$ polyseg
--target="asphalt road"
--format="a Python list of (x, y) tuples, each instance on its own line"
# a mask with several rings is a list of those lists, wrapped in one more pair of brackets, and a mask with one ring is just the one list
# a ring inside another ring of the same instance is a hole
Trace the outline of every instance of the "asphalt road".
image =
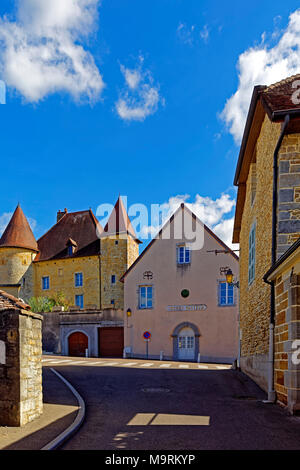
[(58, 371), (73, 385), (86, 402), (86, 419), (79, 431), (61, 448), (67, 450), (241, 450), (300, 450), (300, 417), (291, 417), (281, 406), (262, 403), (266, 396), (257, 385), (241, 372), (213, 367), (199, 369), (196, 364), (185, 365), (173, 363), (164, 367), (158, 362), (147, 367), (147, 361), (121, 360), (110, 360), (105, 363), (114, 365), (97, 364), (97, 360), (87, 359), (84, 364), (68, 363), (44, 363)]

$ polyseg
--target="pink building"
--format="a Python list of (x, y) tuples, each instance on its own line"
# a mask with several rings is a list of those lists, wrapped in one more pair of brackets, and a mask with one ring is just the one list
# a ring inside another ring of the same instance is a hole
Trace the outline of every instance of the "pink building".
[[(220, 268), (230, 268), (237, 279), (238, 273), (238, 257), (207, 227), (206, 227), (183, 203), (154, 239), (123, 276), (121, 280), (125, 283), (124, 320), (124, 346), (127, 357), (175, 360), (224, 363), (231, 363), (238, 358), (238, 288), (228, 283)], [(191, 230), (198, 235), (192, 241)], [(144, 333), (150, 334), (150, 339), (144, 339)], [(215, 250), (222, 252), (216, 255)]]

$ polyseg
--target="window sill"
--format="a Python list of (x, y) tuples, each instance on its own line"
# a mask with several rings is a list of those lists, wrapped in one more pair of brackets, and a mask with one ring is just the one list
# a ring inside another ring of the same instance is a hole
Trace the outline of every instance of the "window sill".
[(228, 304), (222, 305), (224, 304), (218, 304), (218, 307), (222, 308), (235, 307), (236, 307), (236, 303), (232, 304)]

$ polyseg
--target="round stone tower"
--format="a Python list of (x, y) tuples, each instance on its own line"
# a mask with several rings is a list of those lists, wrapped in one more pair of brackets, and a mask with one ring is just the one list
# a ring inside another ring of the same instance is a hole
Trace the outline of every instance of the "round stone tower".
[(0, 289), (1, 289), (15, 296), (27, 301), (34, 295), (34, 282), (33, 261), (38, 251), (38, 246), (28, 222), (19, 204), (13, 215), (0, 240)]

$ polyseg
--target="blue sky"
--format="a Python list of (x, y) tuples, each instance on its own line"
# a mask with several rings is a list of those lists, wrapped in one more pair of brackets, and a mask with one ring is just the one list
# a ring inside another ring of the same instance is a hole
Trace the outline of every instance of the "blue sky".
[[(39, 9), (40, 0), (1, 1), (0, 8), (0, 76), (7, 84), (6, 105), (1, 105), (1, 172), (0, 231), (19, 201), (27, 216), (31, 219), (36, 237), (40, 236), (55, 222), (56, 212), (65, 208), (74, 211), (92, 208), (95, 213), (99, 204), (115, 202), (119, 194), (128, 196), (128, 204), (142, 203), (148, 205), (175, 202), (183, 196), (215, 231), (227, 241), (231, 238), (235, 193), (233, 181), (241, 133), (250, 91), (256, 82), (271, 83), (300, 70), (298, 2), (254, 1), (249, 4), (238, 1), (170, 0), (67, 0), (77, 8), (56, 12)], [(282, 45), (281, 40), (291, 29), (295, 43)], [(288, 63), (280, 63), (289, 52), (292, 60)], [(261, 51), (266, 55), (264, 64), (258, 62)], [(79, 62), (75, 70), (71, 62), (75, 60)], [(247, 98), (240, 100), (241, 92)]]

